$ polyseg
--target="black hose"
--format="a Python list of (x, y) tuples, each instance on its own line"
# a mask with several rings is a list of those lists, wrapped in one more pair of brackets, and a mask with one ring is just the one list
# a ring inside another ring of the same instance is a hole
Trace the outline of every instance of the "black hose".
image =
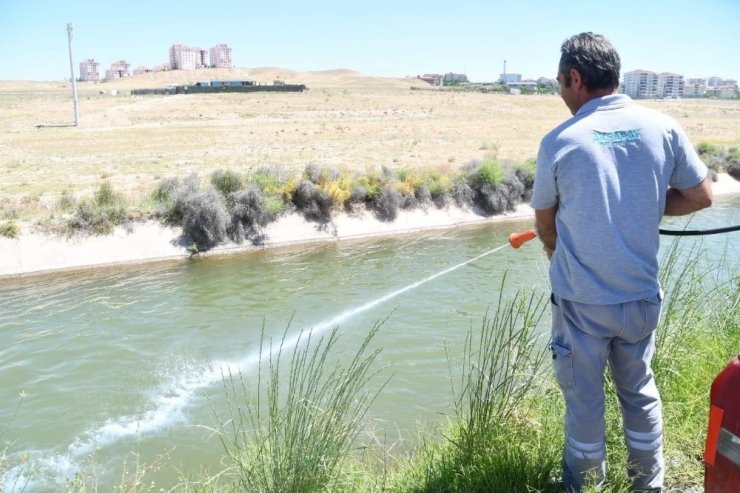
[(710, 235), (731, 232), (740, 231), (740, 225), (735, 225), (726, 227), (702, 230), (671, 230), (659, 229), (659, 233), (662, 235), (677, 236), (695, 236)]

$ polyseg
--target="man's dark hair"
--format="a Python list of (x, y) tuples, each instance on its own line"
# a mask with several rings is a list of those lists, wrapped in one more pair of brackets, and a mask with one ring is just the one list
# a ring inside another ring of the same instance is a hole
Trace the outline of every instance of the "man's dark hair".
[(571, 37), (564, 42), (561, 47), (561, 57), (559, 67), (559, 72), (563, 76), (566, 87), (570, 86), (570, 70), (575, 69), (580, 73), (585, 87), (590, 91), (601, 89), (616, 89), (619, 85), (619, 81), (621, 64), (619, 55), (609, 40), (601, 35), (590, 32), (584, 32)]

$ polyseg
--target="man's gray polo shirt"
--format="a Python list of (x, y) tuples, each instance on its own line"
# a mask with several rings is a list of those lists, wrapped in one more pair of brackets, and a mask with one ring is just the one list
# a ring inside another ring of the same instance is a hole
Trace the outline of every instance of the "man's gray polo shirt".
[(667, 187), (686, 189), (697, 185), (706, 177), (707, 170), (679, 125), (668, 116), (636, 104), (628, 96), (619, 94), (593, 99), (580, 108), (576, 115), (551, 131), (542, 139), (537, 160), (537, 172), (531, 204), (535, 209), (547, 209), (557, 205), (557, 247), (551, 261), (550, 274), (553, 292), (560, 297), (577, 302), (593, 304), (615, 304), (647, 298), (659, 292), (658, 271), (659, 224), (664, 213)]

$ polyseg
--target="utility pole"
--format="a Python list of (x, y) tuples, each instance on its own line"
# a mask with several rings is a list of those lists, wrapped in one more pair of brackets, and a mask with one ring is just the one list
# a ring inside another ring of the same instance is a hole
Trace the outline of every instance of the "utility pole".
[(73, 29), (71, 23), (68, 23), (67, 25), (70, 68), (71, 79), (73, 96), (74, 108), (74, 125), (79, 127), (79, 113), (78, 98), (76, 81), (74, 69), (72, 50), (72, 33)]

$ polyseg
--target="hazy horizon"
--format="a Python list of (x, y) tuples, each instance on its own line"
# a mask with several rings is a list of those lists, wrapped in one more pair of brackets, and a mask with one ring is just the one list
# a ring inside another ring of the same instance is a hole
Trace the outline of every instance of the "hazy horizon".
[(371, 4), (353, 5), (334, 0), (318, 0), (310, 4), (293, 0), (279, 0), (249, 4), (228, 0), (206, 9), (196, 2), (164, 0), (157, 2), (132, 0), (125, 4), (76, 0), (62, 4), (49, 0), (26, 0), (22, 2), (2, 2), (0, 47), (5, 55), (0, 79), (49, 81), (70, 79), (66, 25), (73, 24), (74, 73), (79, 77), (79, 62), (92, 57), (100, 64), (101, 76), (116, 60), (126, 60), (133, 68), (167, 64), (170, 45), (181, 44), (207, 49), (221, 42), (230, 45), (235, 68), (274, 67), (300, 72), (348, 69), (370, 76), (412, 77), (426, 73), (465, 73), (472, 82), (497, 81), (506, 59), (508, 73), (517, 73), (528, 79), (553, 78), (556, 72), (560, 45), (568, 36), (581, 31), (594, 31), (608, 36), (622, 56), (622, 73), (639, 69), (677, 73), (689, 78), (740, 79), (740, 58), (737, 53), (737, 24), (740, 20), (740, 2), (729, 0), (655, 0), (650, 2), (626, 0), (618, 5), (589, 3), (571, 9), (543, 0), (533, 0), (523, 6), (495, 0), (468, 2), (462, 6), (436, 0), (394, 2), (379, 0)]

